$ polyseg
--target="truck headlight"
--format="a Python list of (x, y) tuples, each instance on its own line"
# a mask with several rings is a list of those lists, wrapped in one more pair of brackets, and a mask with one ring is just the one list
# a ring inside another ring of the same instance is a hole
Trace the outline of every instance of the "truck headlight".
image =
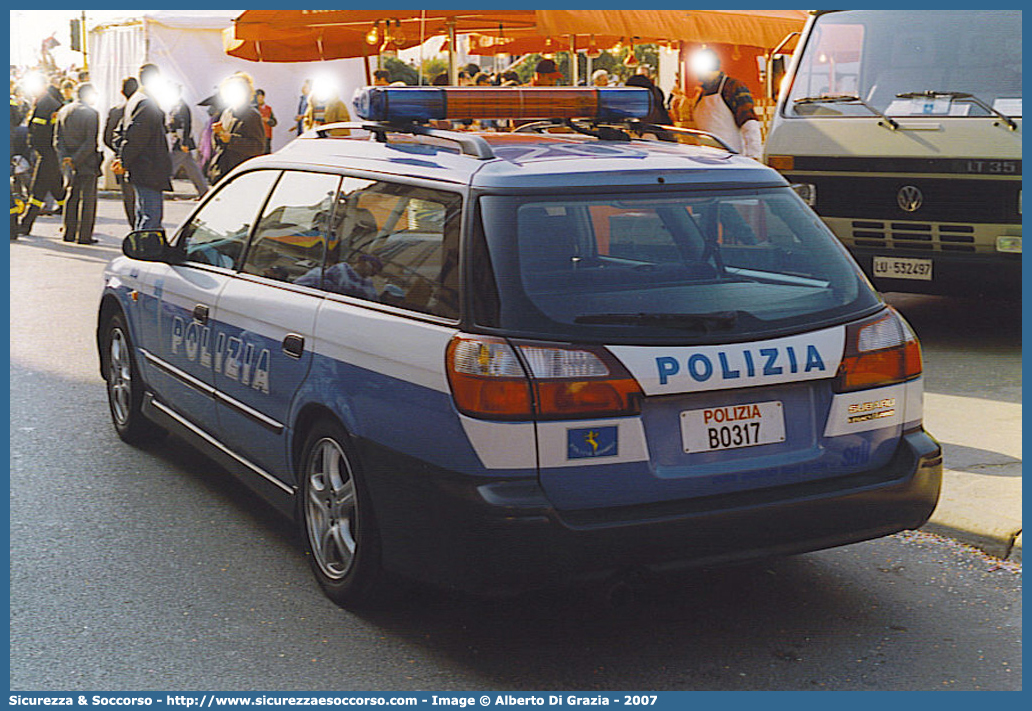
[(815, 185), (808, 183), (796, 183), (791, 185), (791, 187), (804, 201), (810, 207), (816, 207), (817, 201), (817, 189)]
[(1013, 253), (1022, 254), (1022, 236), (998, 236), (996, 239), (996, 251), (1004, 253)]

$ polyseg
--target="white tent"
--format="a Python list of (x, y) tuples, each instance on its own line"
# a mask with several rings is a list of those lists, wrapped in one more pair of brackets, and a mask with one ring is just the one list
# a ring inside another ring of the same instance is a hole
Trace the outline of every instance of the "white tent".
[(163, 74), (183, 87), (183, 96), (193, 110), (193, 133), (196, 141), (207, 120), (206, 109), (196, 104), (214, 93), (219, 81), (237, 71), (245, 71), (254, 78), (256, 88), (265, 89), (267, 103), (272, 107), (278, 120), (273, 132), (273, 150), (281, 147), (295, 136), (293, 118), (297, 109), (301, 86), (305, 79), (324, 74), (332, 74), (340, 90), (340, 95), (348, 104), (354, 90), (365, 83), (361, 59), (281, 64), (251, 62), (230, 57), (223, 52), (221, 32), (240, 11), (190, 11), (153, 11), (105, 21), (90, 28), (89, 37), (89, 60), (91, 79), (99, 91), (98, 108), (105, 117), (107, 109), (121, 102), (120, 90), (122, 81), (126, 76), (137, 76), (140, 65), (149, 62), (159, 65)]

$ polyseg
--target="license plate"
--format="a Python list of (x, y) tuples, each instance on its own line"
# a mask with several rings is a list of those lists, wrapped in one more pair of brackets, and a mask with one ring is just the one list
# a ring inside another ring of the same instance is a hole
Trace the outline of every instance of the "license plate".
[(784, 415), (781, 401), (770, 401), (750, 404), (721, 406), (680, 412), (680, 421), (684, 452), (691, 453), (741, 448), (785, 441)]
[(873, 273), (875, 277), (899, 279), (904, 279), (932, 281), (932, 259), (922, 259), (875, 256), (873, 260)]

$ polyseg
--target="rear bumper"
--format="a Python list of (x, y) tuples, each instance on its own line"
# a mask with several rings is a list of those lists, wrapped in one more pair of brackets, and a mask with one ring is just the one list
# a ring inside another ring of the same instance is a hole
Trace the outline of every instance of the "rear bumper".
[(602, 576), (630, 567), (656, 568), (711, 565), (816, 550), (874, 538), (923, 525), (938, 501), (942, 472), (941, 447), (922, 430), (905, 435), (891, 462), (883, 469), (842, 478), (780, 488), (660, 504), (578, 512), (559, 512), (550, 506), (535, 480), (503, 481), (470, 478), (428, 467), (365, 443), (363, 460), (382, 538), (383, 564), (391, 571), (438, 586), (486, 594), (505, 594), (563, 583), (574, 578)]

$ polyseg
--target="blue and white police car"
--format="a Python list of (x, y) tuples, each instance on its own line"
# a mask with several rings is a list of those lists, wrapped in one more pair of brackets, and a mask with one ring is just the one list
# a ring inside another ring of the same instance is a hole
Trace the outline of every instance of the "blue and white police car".
[[(833, 235), (775, 171), (682, 131), (642, 124), (651, 100), (643, 89), (376, 88), (355, 95), (360, 122), (320, 127), (275, 154), (247, 161), (223, 180), (175, 233), (135, 232), (106, 271), (96, 334), (114, 425), (123, 440), (139, 443), (169, 430), (206, 452), (299, 523), (318, 583), (340, 605), (375, 599), (397, 576), (482, 593), (503, 593), (631, 568), (703, 565), (803, 552), (874, 538), (923, 524), (937, 503), (942, 465), (940, 446), (923, 430), (921, 349), (909, 325), (877, 295)], [(509, 133), (443, 130), (439, 121), (482, 118), (535, 120)]]

